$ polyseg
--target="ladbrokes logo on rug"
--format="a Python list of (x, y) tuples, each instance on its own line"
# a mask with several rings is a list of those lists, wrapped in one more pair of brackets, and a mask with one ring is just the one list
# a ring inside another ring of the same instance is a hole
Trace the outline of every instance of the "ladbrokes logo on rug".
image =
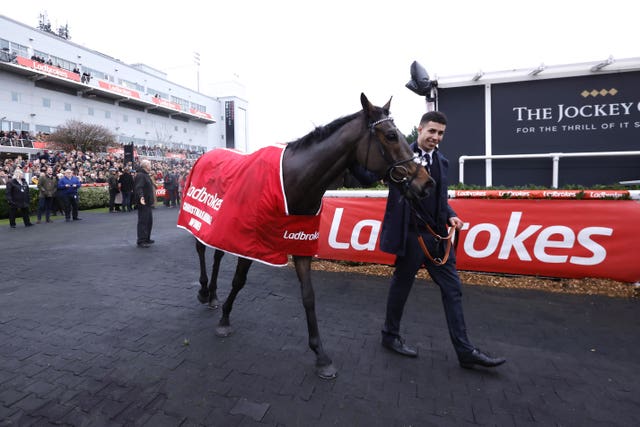
[(209, 194), (204, 186), (199, 188), (195, 188), (192, 184), (187, 191), (187, 196), (193, 199), (203, 203), (217, 211), (221, 208), (223, 202), (223, 198), (219, 198), (217, 193), (213, 194)]
[(319, 240), (319, 232), (317, 231), (313, 233), (305, 233), (304, 231), (292, 232), (285, 230), (284, 235), (283, 233), (283, 238), (288, 240), (309, 241)]

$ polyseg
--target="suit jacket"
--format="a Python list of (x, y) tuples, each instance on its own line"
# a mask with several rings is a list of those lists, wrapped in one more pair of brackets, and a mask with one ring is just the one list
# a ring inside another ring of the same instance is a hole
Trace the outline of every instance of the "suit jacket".
[[(405, 244), (410, 227), (414, 226), (414, 216), (412, 212), (411, 204), (404, 196), (399, 185), (389, 182), (389, 192), (382, 226), (380, 247), (382, 251), (401, 256), (405, 255)], [(449, 161), (436, 149), (433, 154), (432, 173), (437, 185), (431, 189), (430, 196), (414, 202), (420, 217), (427, 222), (434, 231), (441, 235), (446, 235), (449, 217), (457, 216), (448, 203), (448, 185), (447, 176)], [(417, 220), (418, 229), (424, 230), (421, 220)], [(417, 150), (417, 142), (411, 145), (412, 150)]]
[(140, 197), (145, 197), (145, 206), (151, 206), (154, 204), (155, 194), (155, 188), (150, 176), (146, 170), (140, 168), (137, 173), (134, 182), (134, 195), (135, 203), (140, 205)]

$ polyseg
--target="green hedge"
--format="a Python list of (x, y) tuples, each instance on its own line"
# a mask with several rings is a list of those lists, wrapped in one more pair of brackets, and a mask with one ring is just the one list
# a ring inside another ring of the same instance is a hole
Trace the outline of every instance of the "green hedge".
[[(79, 190), (79, 206), (80, 210), (83, 210), (106, 207), (108, 205), (109, 195), (107, 187), (81, 187)], [(0, 188), (0, 219), (8, 218), (8, 205), (6, 199), (6, 188)], [(38, 204), (38, 190), (35, 188), (30, 188), (30, 212), (34, 214), (37, 210)]]

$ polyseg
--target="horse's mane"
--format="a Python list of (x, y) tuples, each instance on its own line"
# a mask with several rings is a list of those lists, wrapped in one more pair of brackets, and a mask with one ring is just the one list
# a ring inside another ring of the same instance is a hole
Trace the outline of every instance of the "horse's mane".
[(351, 121), (360, 115), (363, 112), (358, 112), (350, 115), (339, 118), (326, 125), (317, 127), (308, 134), (298, 139), (287, 144), (289, 149), (300, 149), (317, 142), (326, 139), (345, 124)]

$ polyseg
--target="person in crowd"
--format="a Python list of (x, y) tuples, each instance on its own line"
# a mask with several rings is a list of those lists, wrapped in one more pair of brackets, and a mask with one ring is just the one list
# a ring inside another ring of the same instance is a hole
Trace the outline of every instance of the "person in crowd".
[(96, 181), (96, 183), (107, 183), (107, 179), (105, 176), (104, 172), (101, 169), (98, 173)]
[(111, 168), (108, 180), (107, 179), (108, 184), (109, 198), (109, 212), (112, 213), (119, 212), (121, 208), (115, 206), (116, 195), (120, 193), (117, 170), (115, 168)]
[(155, 187), (150, 176), (151, 168), (151, 164), (149, 160), (143, 159), (140, 163), (134, 182), (134, 195), (136, 202), (138, 212), (137, 235), (137, 246), (141, 248), (147, 248), (155, 242), (150, 237), (153, 224), (153, 215), (152, 210), (155, 198)]
[(29, 190), (29, 185), (24, 178), (24, 173), (20, 168), (16, 168), (13, 174), (12, 180), (9, 181), (6, 186), (6, 198), (9, 208), (9, 218), (10, 228), (16, 229), (16, 216), (20, 210), (25, 227), (30, 227), (34, 224), (30, 223), (29, 210), (30, 197)]
[(122, 195), (122, 208), (123, 212), (125, 211), (130, 212), (133, 210), (132, 205), (132, 201), (134, 186), (134, 180), (130, 172), (128, 167), (126, 167), (121, 175), (119, 179), (120, 190)]
[(0, 169), (0, 185), (7, 185), (10, 179), (9, 179), (5, 169)]
[(456, 267), (455, 249), (447, 244), (448, 226), (459, 230), (464, 224), (448, 203), (447, 184), (448, 161), (439, 150), (447, 124), (446, 116), (437, 110), (423, 114), (419, 123), (417, 141), (410, 147), (419, 155), (418, 159), (427, 169), (437, 184), (428, 197), (420, 200), (412, 207), (407, 199), (403, 197), (399, 186), (391, 182), (381, 232), (381, 250), (396, 255), (395, 267), (391, 280), (386, 306), (386, 314), (382, 334), (382, 346), (404, 356), (417, 357), (417, 351), (405, 343), (400, 334), (400, 325), (405, 305), (419, 268), (424, 265), (435, 283), (439, 286), (450, 336), (461, 368), (471, 368), (475, 366), (494, 367), (504, 364), (505, 358), (493, 357), (474, 346), (468, 337), (463, 312), (461, 283)]
[(78, 216), (79, 204), (78, 191), (82, 184), (81, 183), (78, 178), (73, 175), (73, 172), (70, 168), (64, 171), (64, 175), (58, 182), (58, 194), (60, 194), (64, 205), (65, 222), (70, 222), (72, 217), (74, 221), (81, 220)]
[(41, 224), (42, 215), (44, 212), (46, 223), (50, 223), (52, 222), (50, 218), (53, 207), (54, 198), (57, 191), (58, 180), (53, 174), (53, 168), (49, 166), (39, 177), (37, 186), (39, 195), (39, 202), (36, 223)]
[(166, 192), (164, 205), (168, 207), (175, 208), (177, 204), (178, 193), (179, 183), (179, 176), (177, 172), (177, 168), (174, 168), (173, 172), (169, 171), (164, 175), (164, 187)]

